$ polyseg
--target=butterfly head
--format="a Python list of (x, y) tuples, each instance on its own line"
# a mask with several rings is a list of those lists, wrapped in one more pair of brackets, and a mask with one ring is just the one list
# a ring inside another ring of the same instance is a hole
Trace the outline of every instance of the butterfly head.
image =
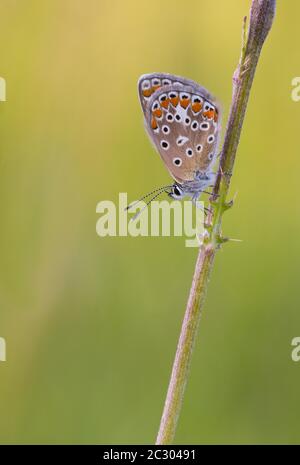
[(183, 187), (178, 183), (175, 183), (171, 186), (170, 191), (169, 193), (168, 191), (168, 195), (175, 200), (181, 200), (186, 194)]

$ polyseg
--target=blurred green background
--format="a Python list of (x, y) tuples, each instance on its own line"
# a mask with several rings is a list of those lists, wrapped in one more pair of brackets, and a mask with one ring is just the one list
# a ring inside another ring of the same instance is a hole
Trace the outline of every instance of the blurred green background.
[[(224, 111), (223, 130), (231, 98), (231, 80), (240, 52), (242, 18), (249, 11), (250, 1), (230, 0), (189, 0), (182, 5), (173, 1), (103, 0), (3, 0), (0, 9), (0, 75), (7, 81), (7, 102), (0, 102), (0, 307), (0, 335), (7, 340), (7, 362), (0, 362), (0, 443), (151, 443), (155, 440), (197, 252), (184, 246), (184, 238), (101, 238), (96, 235), (96, 204), (101, 200), (118, 200), (118, 192), (127, 192), (131, 200), (171, 180), (144, 132), (136, 85), (140, 74), (162, 70), (191, 78), (210, 89), (222, 103)], [(299, 443), (299, 412), (300, 364), (291, 360), (291, 338), (300, 335), (299, 286), (300, 232), (299, 197), (299, 126), (300, 104), (291, 100), (291, 79), (300, 74), (299, 35), (300, 3), (296, 0), (278, 1), (277, 17), (259, 63), (245, 121), (231, 191), (238, 194), (235, 206), (225, 217), (223, 232), (244, 242), (227, 244), (216, 258), (175, 443)]]

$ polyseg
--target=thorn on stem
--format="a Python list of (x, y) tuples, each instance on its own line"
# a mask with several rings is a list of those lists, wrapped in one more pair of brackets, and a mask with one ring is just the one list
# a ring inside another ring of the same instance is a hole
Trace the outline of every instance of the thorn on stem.
[(220, 246), (225, 243), (229, 241), (230, 239), (228, 237), (224, 237), (220, 235), (218, 236), (217, 236), (216, 240), (218, 245)]
[(222, 208), (223, 206), (223, 212), (227, 211), (228, 209), (232, 208), (232, 207), (234, 203), (234, 202), (235, 201), (231, 200), (227, 202), (224, 202)]

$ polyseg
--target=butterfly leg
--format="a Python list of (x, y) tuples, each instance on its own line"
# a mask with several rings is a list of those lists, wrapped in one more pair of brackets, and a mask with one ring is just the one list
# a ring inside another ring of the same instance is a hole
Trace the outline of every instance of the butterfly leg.
[(198, 199), (201, 193), (196, 193), (198, 194), (193, 195), (192, 200), (193, 203), (196, 207), (197, 208), (204, 211), (205, 216), (209, 215), (207, 214), (213, 212), (208, 208), (204, 206), (202, 208), (202, 203), (201, 205), (198, 201)]
[(220, 173), (222, 177), (229, 177), (229, 179), (232, 175), (232, 172), (224, 172), (221, 166), (219, 168)]

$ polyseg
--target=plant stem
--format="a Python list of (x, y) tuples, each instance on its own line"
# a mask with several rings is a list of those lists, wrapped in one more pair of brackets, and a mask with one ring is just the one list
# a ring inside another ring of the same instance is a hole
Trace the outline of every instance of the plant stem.
[(247, 35), (243, 29), (243, 42), (240, 60), (233, 77), (233, 96), (220, 161), (219, 170), (210, 200), (211, 213), (208, 215), (206, 228), (207, 236), (200, 248), (196, 264), (192, 283), (180, 335), (159, 430), (156, 442), (157, 445), (171, 444), (174, 438), (178, 418), (180, 413), (192, 355), (201, 313), (205, 299), (210, 275), (212, 270), (215, 255), (220, 246), (230, 239), (222, 237), (221, 228), (223, 213), (232, 206), (233, 202), (226, 201), (238, 145), (249, 96), (257, 64), (263, 44), (271, 28), (276, 8), (276, 0), (252, 0), (249, 25)]

